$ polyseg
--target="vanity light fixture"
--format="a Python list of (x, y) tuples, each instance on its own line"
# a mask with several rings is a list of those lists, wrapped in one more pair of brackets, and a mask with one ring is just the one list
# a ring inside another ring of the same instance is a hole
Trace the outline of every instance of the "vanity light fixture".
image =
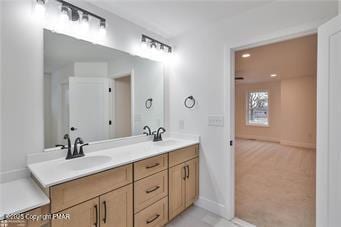
[(252, 55), (249, 53), (244, 53), (243, 55), (242, 53), (242, 58), (248, 58)]
[[(60, 12), (62, 13), (60, 15), (62, 22), (72, 21), (74, 22), (78, 22), (80, 21), (81, 26), (85, 28), (88, 28), (90, 19), (90, 16), (97, 19), (99, 22), (99, 29), (100, 33), (105, 33), (106, 27), (106, 19), (88, 11), (72, 4), (63, 0), (54, 0), (61, 4)], [(35, 12), (41, 14), (41, 12), (45, 12), (47, 0), (36, 0), (35, 8)]]
[(142, 37), (141, 42), (143, 46), (146, 46), (152, 49), (155, 49), (159, 50), (164, 51), (167, 53), (172, 53), (172, 47), (157, 40), (143, 34), (142, 33)]
[(277, 77), (279, 75), (275, 74), (271, 74), (270, 77), (273, 78)]

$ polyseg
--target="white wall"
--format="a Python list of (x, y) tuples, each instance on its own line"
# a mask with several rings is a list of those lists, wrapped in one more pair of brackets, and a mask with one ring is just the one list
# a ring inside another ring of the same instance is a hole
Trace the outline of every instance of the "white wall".
[[(6, 177), (14, 175), (20, 175), (24, 173), (23, 169), (26, 167), (26, 153), (43, 152), (44, 146), (43, 103), (43, 29), (32, 16), (32, 0), (22, 0), (20, 1), (0, 1), (3, 9), (0, 15), (3, 27), (1, 36), (3, 48), (1, 52), (3, 58), (1, 71), (3, 80), (1, 85), (2, 109), (2, 125), (1, 129), (2, 139), (1, 153), (6, 161), (0, 167), (1, 176)], [(144, 33), (165, 41), (160, 37), (147, 31), (140, 27), (105, 11), (92, 6), (83, 1), (71, 1), (84, 8), (94, 12), (106, 18), (108, 23), (106, 37), (101, 43), (110, 47), (124, 51), (133, 52), (140, 44), (141, 34)]]
[(311, 148), (315, 148), (316, 140), (316, 100), (317, 96), (316, 91), (316, 75), (312, 76), (309, 76), (297, 78), (287, 79), (281, 81), (281, 103), (282, 107), (281, 114), (281, 144)]
[(31, 1), (12, 2), (8, 1), (1, 1), (3, 9), (1, 14), (2, 20), (2, 69), (2, 84), (1, 88), (2, 104), (2, 150), (3, 159), (7, 161), (2, 163), (0, 170), (2, 173), (6, 172), (10, 174), (25, 167), (26, 161), (26, 154), (41, 151), (44, 145), (43, 129), (43, 36), (42, 29), (35, 25), (31, 19)]
[(341, 14), (341, 0), (339, 0), (338, 3), (338, 13)]
[(108, 63), (106, 62), (75, 62), (74, 65), (74, 76), (79, 77), (107, 77), (108, 75)]
[[(237, 46), (243, 43), (251, 43), (255, 40), (270, 39), (282, 35), (287, 35), (316, 27), (337, 14), (337, 6), (321, 2), (306, 2), (283, 1), (274, 2), (263, 7), (252, 10), (243, 15), (236, 17), (229, 21), (202, 28), (196, 31), (190, 32), (176, 40), (176, 52), (179, 57), (179, 64), (173, 68), (172, 73), (169, 77), (170, 126), (171, 130), (176, 131), (199, 134), (201, 135), (200, 168), (200, 199), (199, 203), (230, 218), (233, 216), (232, 208), (226, 211), (226, 202), (230, 192), (227, 186), (230, 178), (227, 167), (226, 158), (229, 154), (227, 142), (230, 138), (224, 138), (224, 127), (208, 127), (208, 115), (214, 114), (223, 115), (225, 103), (224, 94), (224, 70), (231, 67), (230, 62), (225, 61), (224, 47)], [(184, 98), (189, 95), (193, 95), (197, 100), (198, 104), (195, 109), (191, 110), (186, 109), (183, 104)], [(179, 120), (184, 120), (184, 130), (179, 128)]]
[[(3, 153), (2, 144), (2, 129), (1, 131), (2, 125), (2, 92), (0, 92), (0, 163), (1, 167), (3, 165), (2, 160)], [(0, 89), (2, 86), (2, 17), (0, 16)], [(2, 14), (2, 5), (0, 1), (0, 14), (1, 16)], [(0, 173), (0, 182), (2, 182), (2, 176)]]

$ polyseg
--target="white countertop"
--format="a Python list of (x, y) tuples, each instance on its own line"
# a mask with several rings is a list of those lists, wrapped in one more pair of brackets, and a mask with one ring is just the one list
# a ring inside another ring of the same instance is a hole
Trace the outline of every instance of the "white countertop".
[[(68, 160), (64, 158), (56, 159), (27, 165), (33, 175), (39, 182), (45, 188), (82, 177), (120, 166), (165, 153), (199, 143), (199, 140), (186, 140), (174, 138), (168, 138), (163, 141), (163, 146), (160, 146), (160, 142), (151, 142), (151, 141), (107, 149), (89, 153), (85, 157)], [(109, 157), (112, 159), (104, 163), (100, 163), (85, 169), (77, 170), (63, 167), (72, 165), (75, 162), (82, 162), (82, 158), (85, 162), (87, 157), (93, 157), (91, 156)]]
[(18, 180), (0, 184), (0, 220), (3, 220), (5, 215), (22, 213), (44, 205), (49, 204), (49, 199), (36, 184), (32, 179), (23, 178)]

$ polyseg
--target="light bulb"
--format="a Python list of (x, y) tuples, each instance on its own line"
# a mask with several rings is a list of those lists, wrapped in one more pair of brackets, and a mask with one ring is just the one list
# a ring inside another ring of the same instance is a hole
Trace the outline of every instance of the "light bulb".
[(34, 13), (37, 18), (40, 19), (44, 17), (46, 9), (45, 5), (45, 1), (43, 0), (37, 0), (34, 8)]
[(105, 20), (101, 20), (100, 22), (100, 26), (99, 31), (100, 35), (103, 36), (106, 34), (106, 24)]
[(89, 28), (89, 17), (87, 13), (83, 13), (81, 21), (81, 27), (82, 31), (87, 31)]
[(69, 9), (65, 6), (63, 5), (61, 9), (60, 19), (62, 23), (63, 21), (64, 23), (68, 21), (69, 19)]

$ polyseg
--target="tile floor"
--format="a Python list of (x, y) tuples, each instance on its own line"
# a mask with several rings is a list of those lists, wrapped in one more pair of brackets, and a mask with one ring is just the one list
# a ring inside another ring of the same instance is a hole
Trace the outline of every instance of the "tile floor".
[(232, 223), (204, 209), (200, 208), (196, 206), (192, 206), (185, 211), (180, 215), (169, 223), (166, 227), (240, 227)]

